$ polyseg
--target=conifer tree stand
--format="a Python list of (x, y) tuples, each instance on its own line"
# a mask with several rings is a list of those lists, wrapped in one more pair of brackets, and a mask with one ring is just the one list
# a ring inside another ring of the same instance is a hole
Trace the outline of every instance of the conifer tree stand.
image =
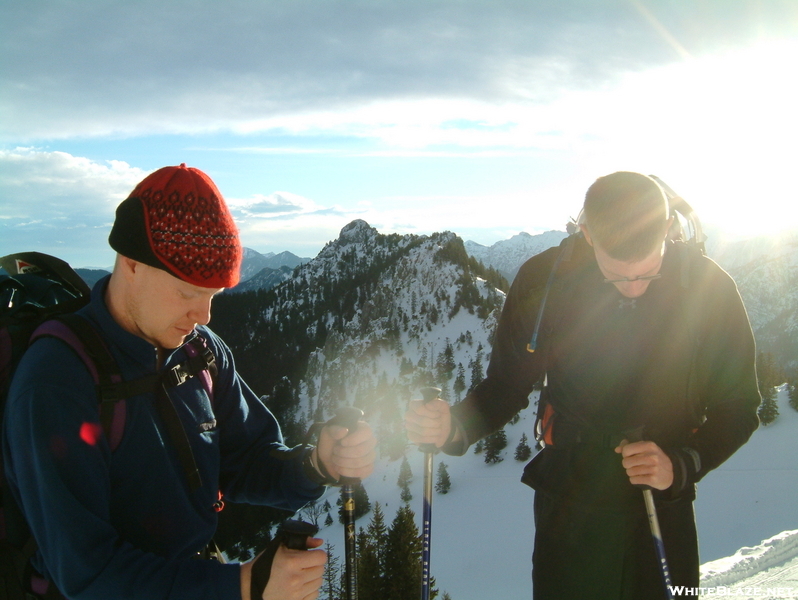
[[(421, 444), (418, 449), (424, 453), (423, 505), (422, 522), (422, 567), (421, 600), (429, 600), (430, 594), (430, 569), (431, 547), (431, 523), (432, 503), (433, 455), (439, 451), (434, 444)], [(427, 387), (420, 390), (425, 404), (438, 398), (441, 392), (441, 388)]]

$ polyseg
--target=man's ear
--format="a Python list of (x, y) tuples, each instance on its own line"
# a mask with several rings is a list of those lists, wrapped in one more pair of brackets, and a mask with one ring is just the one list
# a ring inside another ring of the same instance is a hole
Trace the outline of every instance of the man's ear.
[(675, 215), (671, 215), (667, 222), (667, 224), (665, 228), (665, 239), (668, 239), (669, 236), (675, 219)]
[(584, 224), (580, 224), (579, 226), (584, 236), (584, 237), (588, 244), (592, 247), (593, 243), (590, 235), (586, 225)]
[(118, 253), (114, 271), (118, 270), (123, 277), (124, 278), (129, 280), (140, 270), (143, 265), (135, 260)]

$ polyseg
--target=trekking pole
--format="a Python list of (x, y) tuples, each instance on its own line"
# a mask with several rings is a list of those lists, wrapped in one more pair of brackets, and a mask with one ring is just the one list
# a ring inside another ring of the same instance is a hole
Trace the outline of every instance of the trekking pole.
[[(345, 532), (345, 566), (346, 596), (347, 600), (357, 600), (357, 565), (355, 521), (355, 503), (354, 494), (356, 486), (360, 484), (360, 479), (342, 476), (339, 481), (343, 506), (343, 513)], [(363, 411), (354, 407), (341, 407), (333, 418), (326, 425), (337, 425), (348, 428), (351, 433), (356, 427), (358, 422), (363, 416)]]
[[(431, 522), (432, 500), (433, 456), (438, 450), (434, 444), (421, 444), (418, 449), (424, 453), (423, 513), (422, 518), (423, 525), (422, 548), (422, 567), (421, 600), (429, 600), (430, 594), (430, 569), (431, 547)], [(425, 404), (437, 399), (442, 390), (434, 387), (425, 387), (420, 390)]]
[(651, 488), (647, 488), (642, 490), (652, 536), (656, 550), (666, 595), (669, 600), (673, 600), (672, 589), (672, 582), (670, 576), (670, 572), (665, 553), (664, 543), (662, 537)]
[[(651, 487), (646, 485), (636, 485), (635, 487), (641, 488), (644, 500), (651, 533), (655, 548), (667, 600), (673, 600), (672, 588), (673, 584), (671, 579), (669, 566), (666, 557), (664, 544), (660, 527), (656, 508)], [(642, 428), (639, 428), (626, 437), (632, 442), (643, 441)]]

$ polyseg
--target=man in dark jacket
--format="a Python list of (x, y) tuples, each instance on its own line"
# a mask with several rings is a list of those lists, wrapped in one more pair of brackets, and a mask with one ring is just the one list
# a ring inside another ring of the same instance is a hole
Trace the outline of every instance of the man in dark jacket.
[[(253, 562), (242, 565), (196, 559), (216, 531), (219, 491), (229, 500), (296, 510), (323, 494), (324, 484), (341, 476), (364, 477), (372, 471), (375, 441), (368, 425), (361, 421), (353, 431), (333, 426), (322, 429), (317, 448), (292, 453), (285, 447), (278, 422), (236, 372), (231, 351), (207, 326), (213, 295), (237, 283), (242, 251), (237, 230), (220, 192), (204, 172), (184, 166), (162, 168), (144, 179), (119, 207), (109, 241), (118, 254), (113, 274), (94, 287), (90, 304), (79, 312), (99, 332), (128, 383), (165, 373), (187, 360), (189, 341), (201, 335), (214, 356), (217, 373), (210, 391), (198, 375), (173, 388), (143, 391), (117, 404), (112, 419), (125, 419), (120, 441), (113, 443), (103, 431), (95, 382), (81, 359), (61, 339), (47, 338), (36, 341), (24, 356), (13, 379), (4, 420), (4, 454), (7, 482), (39, 546), (32, 565), (68, 599), (203, 599), (250, 600), (256, 598), (304, 599), (317, 597), (326, 558), (324, 551), (277, 550), (266, 587), (258, 590), (251, 577)], [(316, 549), (322, 540), (313, 539), (309, 545)]]
[(462, 455), (471, 443), (503, 427), (527, 402), (535, 384), (542, 381), (539, 432), (545, 446), (525, 468), (522, 480), (535, 489), (535, 548), (533, 558), (533, 585), (536, 600), (571, 598), (645, 599), (666, 597), (640, 490), (635, 485), (653, 488), (673, 584), (697, 588), (699, 560), (693, 505), (696, 483), (744, 444), (758, 425), (757, 410), (760, 399), (756, 378), (754, 340), (747, 316), (732, 278), (697, 250), (668, 238), (673, 223), (666, 195), (654, 179), (636, 173), (619, 172), (598, 179), (587, 192), (579, 232), (523, 264), (507, 297), (494, 342), (486, 378), (461, 403), (449, 409), (445, 402), (413, 402), (405, 418), (410, 438), (417, 443), (433, 443), (449, 454)]

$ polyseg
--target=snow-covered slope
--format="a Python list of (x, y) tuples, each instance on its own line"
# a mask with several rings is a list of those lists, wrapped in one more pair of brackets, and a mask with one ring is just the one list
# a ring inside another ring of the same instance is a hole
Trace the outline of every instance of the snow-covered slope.
[[(748, 443), (726, 463), (699, 483), (696, 509), (702, 560), (702, 587), (762, 586), (761, 598), (798, 597), (798, 532), (794, 531), (798, 523), (798, 413), (788, 406), (786, 388), (781, 389), (778, 397), (781, 416), (774, 424), (759, 429)], [(512, 458), (522, 433), (530, 434), (534, 419), (532, 408), (522, 412), (519, 423), (507, 427), (508, 444), (503, 463), (486, 465), (482, 456), (470, 452), (464, 457), (435, 456), (435, 469), (441, 460), (447, 464), (452, 483), (451, 491), (445, 495), (434, 493), (432, 527), (432, 550), (431, 571), (442, 593), (447, 591), (453, 600), (523, 599), (532, 597), (531, 566), (534, 529), (532, 511), (533, 491), (519, 482), (523, 465)], [(383, 459), (365, 484), (370, 500), (381, 504), (389, 524), (401, 504), (397, 482), (400, 462)], [(411, 509), (421, 516), (423, 455), (412, 447), (406, 452), (413, 473)], [(343, 553), (343, 530), (337, 523), (319, 533)], [(792, 588), (793, 595), (765, 596), (767, 587)], [(330, 490), (327, 496), (334, 507), (337, 491)], [(366, 528), (371, 515), (364, 516), (357, 526)]]
[(777, 399), (780, 417), (773, 423), (759, 428), (738, 452), (699, 483), (696, 510), (702, 560), (710, 561), (733, 554), (739, 548), (757, 545), (763, 540), (784, 531), (798, 528), (798, 413), (789, 406), (786, 385), (780, 389)]
[[(739, 592), (734, 595), (748, 595), (763, 598), (777, 598), (798, 597), (798, 530), (783, 532), (768, 539), (756, 546), (740, 548), (734, 555), (704, 564), (702, 568), (701, 586), (707, 588), (715, 588), (717, 596), (721, 594), (719, 588)], [(752, 590), (761, 590), (757, 594)]]

